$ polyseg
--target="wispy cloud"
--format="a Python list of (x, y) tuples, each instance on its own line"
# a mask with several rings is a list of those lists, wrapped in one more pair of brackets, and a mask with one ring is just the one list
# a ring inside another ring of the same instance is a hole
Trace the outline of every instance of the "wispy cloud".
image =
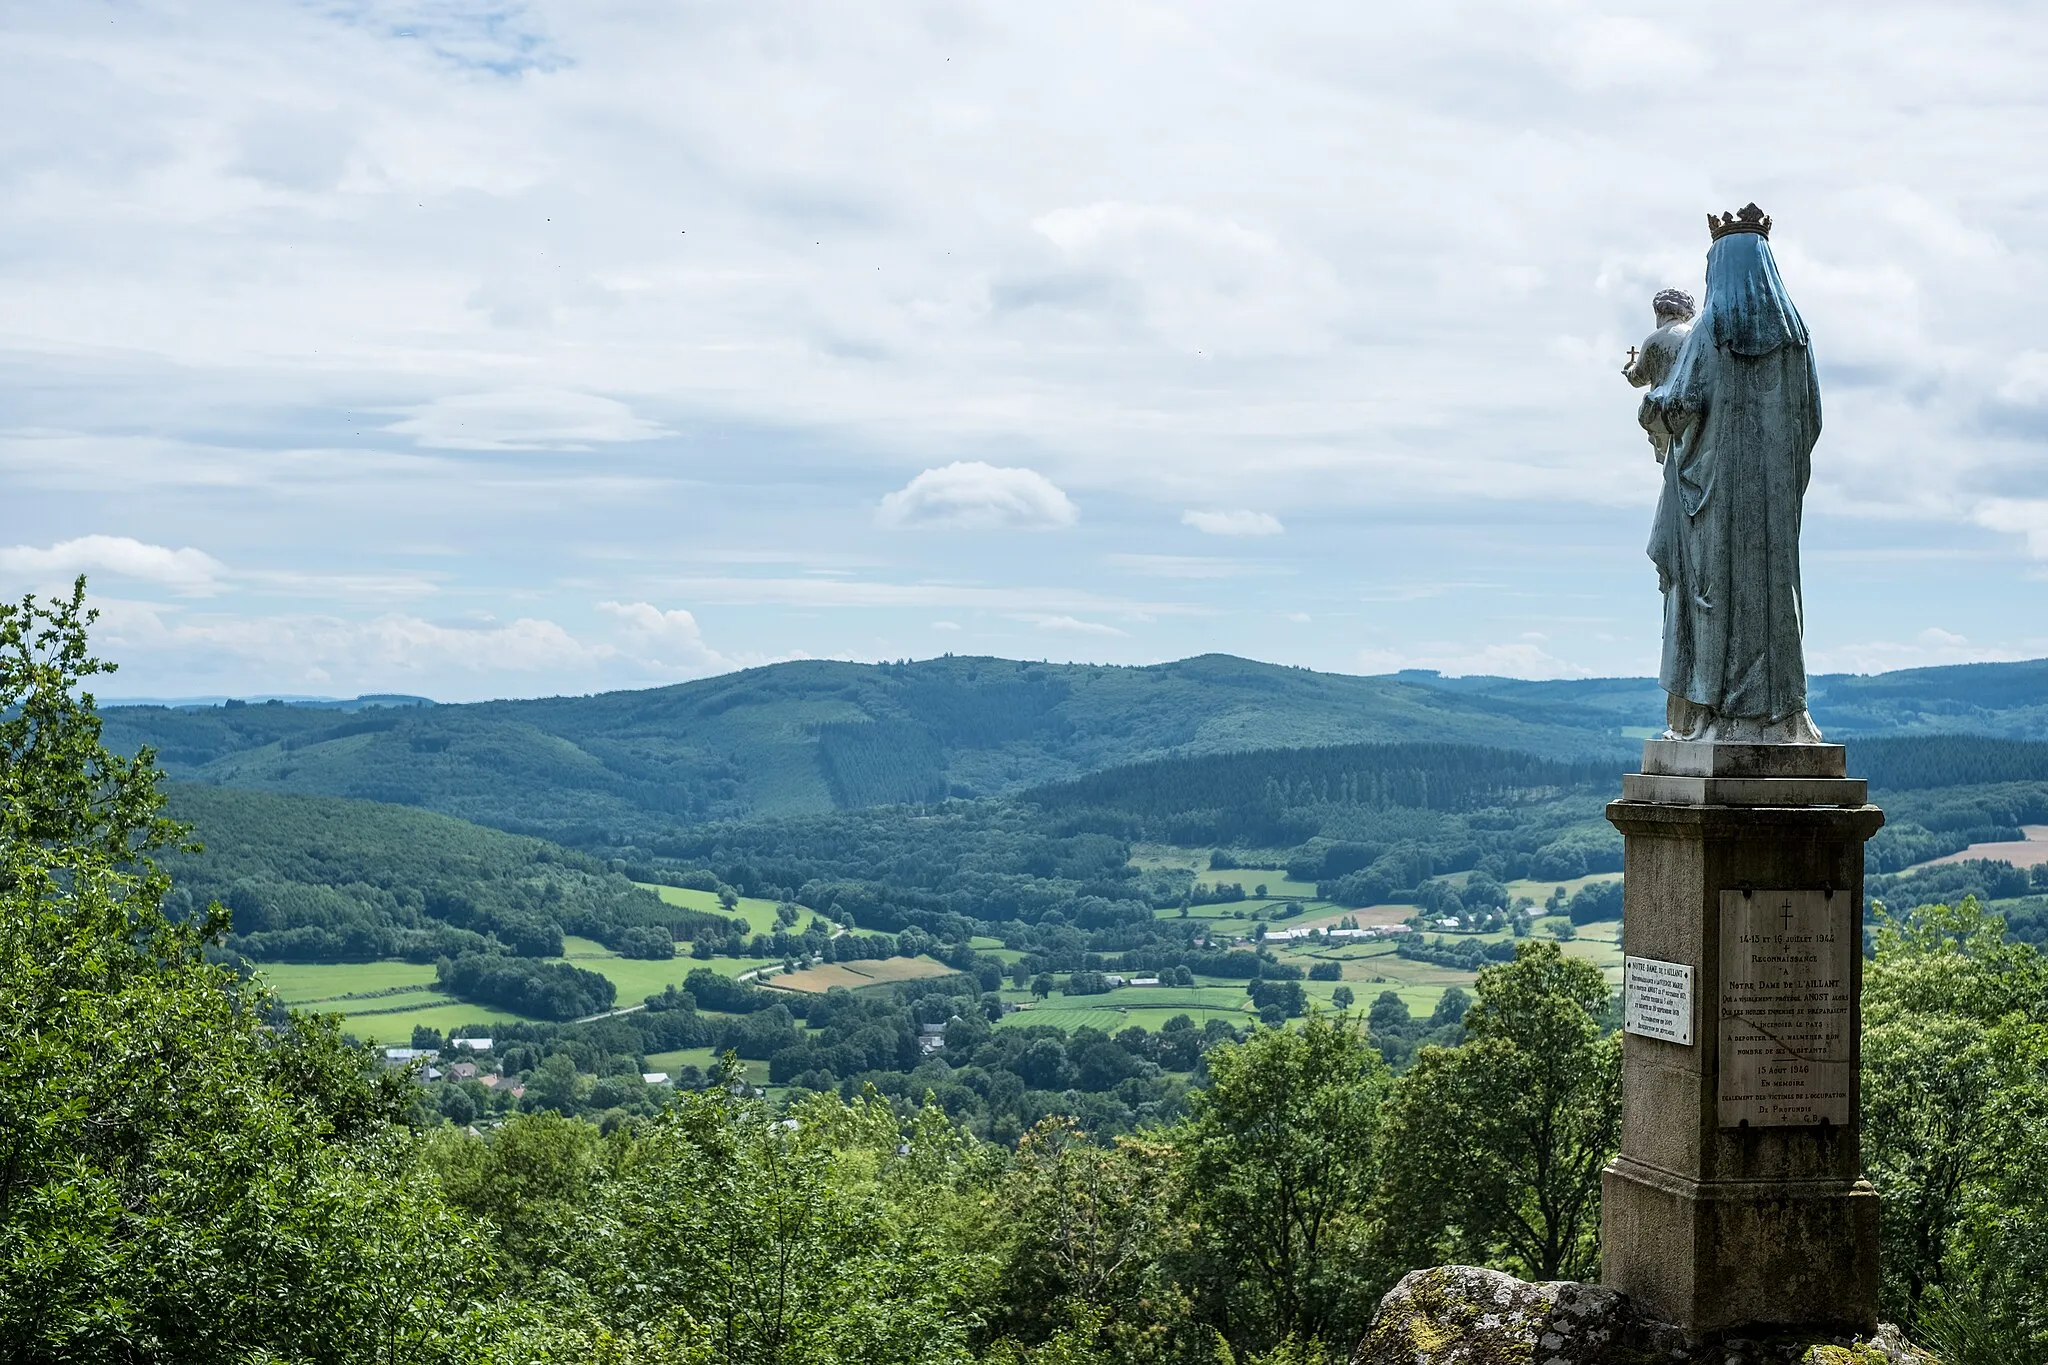
[(1237, 537), (1261, 537), (1281, 534), (1285, 529), (1278, 518), (1267, 512), (1240, 509), (1221, 511), (1190, 510), (1183, 512), (1181, 520), (1183, 524), (1210, 535)]
[(26, 584), (43, 587), (52, 581), (104, 574), (119, 579), (155, 584), (184, 595), (207, 596), (218, 591), (226, 572), (225, 566), (206, 553), (191, 547), (174, 548), (146, 543), (130, 537), (93, 534), (42, 547), (19, 545), (0, 549), (0, 572), (17, 577)]
[(665, 434), (665, 428), (636, 416), (626, 403), (592, 394), (545, 390), (529, 390), (450, 396), (419, 407), (408, 418), (390, 424), (384, 429), (414, 438), (420, 445), (432, 448), (478, 450), (585, 450), (598, 443), (642, 441)]
[(1105, 623), (1080, 619), (1066, 615), (1020, 614), (1016, 618), (1042, 630), (1060, 633), (1118, 638), (1128, 633)]

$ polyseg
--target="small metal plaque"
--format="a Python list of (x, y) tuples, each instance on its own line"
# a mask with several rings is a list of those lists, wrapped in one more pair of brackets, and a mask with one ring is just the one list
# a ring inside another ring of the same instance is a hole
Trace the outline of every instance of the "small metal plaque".
[(1693, 1043), (1693, 966), (1630, 956), (1624, 958), (1624, 1028), (1627, 1033), (1687, 1046)]
[(1857, 950), (1854, 913), (1847, 896), (1816, 891), (1723, 891), (1721, 901), (1718, 1111), (1722, 1127), (1848, 1125), (1854, 1121), (1855, 1069), (1851, 953)]

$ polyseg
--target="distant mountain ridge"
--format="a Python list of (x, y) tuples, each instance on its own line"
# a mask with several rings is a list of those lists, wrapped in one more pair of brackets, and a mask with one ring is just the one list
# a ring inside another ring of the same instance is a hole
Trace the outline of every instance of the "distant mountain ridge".
[[(2048, 739), (2048, 659), (1936, 666), (1875, 674), (1819, 674), (1809, 680), (1809, 703), (1816, 721), (1830, 739), (1912, 734), (1979, 734), (2021, 739)], [(1609, 717), (1615, 725), (1661, 724), (1665, 696), (1653, 678), (1620, 678), (1534, 681), (1480, 675), (1452, 677), (1412, 669), (1392, 676), (1401, 680), (1462, 696), (1485, 697), (1532, 706), (1559, 704)]]
[[(1365, 744), (1473, 744), (1567, 762), (1621, 765), (1662, 718), (1662, 695), (1647, 678), (1541, 682), (1412, 674), (1363, 678), (1208, 655), (1149, 667), (1062, 665), (967, 657), (871, 665), (816, 660), (778, 664), (670, 687), (577, 697), (347, 710), (277, 704), (193, 708), (105, 707), (106, 741), (119, 751), (151, 744), (178, 780), (257, 790), (350, 797), (425, 808), (498, 828), (592, 848), (710, 821), (1010, 793), (1155, 759), (1285, 748)], [(1814, 679), (1815, 716), (1834, 737), (1949, 732), (2048, 740), (2048, 660)]]

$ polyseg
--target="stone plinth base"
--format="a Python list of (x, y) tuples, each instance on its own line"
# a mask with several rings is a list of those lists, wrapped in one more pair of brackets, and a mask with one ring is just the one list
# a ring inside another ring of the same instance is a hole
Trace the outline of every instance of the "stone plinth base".
[[(1856, 1083), (1860, 1022), (1863, 845), (1884, 822), (1834, 745), (1718, 745), (1653, 742), (1606, 814), (1625, 837), (1623, 952), (1644, 962), (1644, 991), (1664, 982), (1662, 1027), (1625, 1033), (1621, 1154), (1603, 1175), (1602, 1283), (1624, 1292), (1646, 1313), (1701, 1341), (1762, 1330), (1872, 1331), (1878, 1307), (1878, 1200), (1862, 1176)], [(1688, 998), (1691, 1028), (1674, 1027), (1671, 1016)]]
[(1802, 1329), (1865, 1333), (1876, 1327), (1879, 1284), (1879, 1200), (1868, 1182), (1835, 1180), (1705, 1182), (1686, 1179), (1622, 1157), (1604, 1171), (1602, 1186), (1603, 1283), (1624, 1291), (1652, 1318), (1682, 1325), (1691, 1337), (1712, 1339), (1734, 1330)]

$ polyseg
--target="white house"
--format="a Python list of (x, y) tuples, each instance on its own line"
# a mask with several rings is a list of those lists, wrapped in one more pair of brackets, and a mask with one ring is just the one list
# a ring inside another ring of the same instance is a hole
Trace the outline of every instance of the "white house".
[(650, 1085), (671, 1085), (672, 1083), (669, 1073), (663, 1071), (640, 1073), (643, 1083)]

